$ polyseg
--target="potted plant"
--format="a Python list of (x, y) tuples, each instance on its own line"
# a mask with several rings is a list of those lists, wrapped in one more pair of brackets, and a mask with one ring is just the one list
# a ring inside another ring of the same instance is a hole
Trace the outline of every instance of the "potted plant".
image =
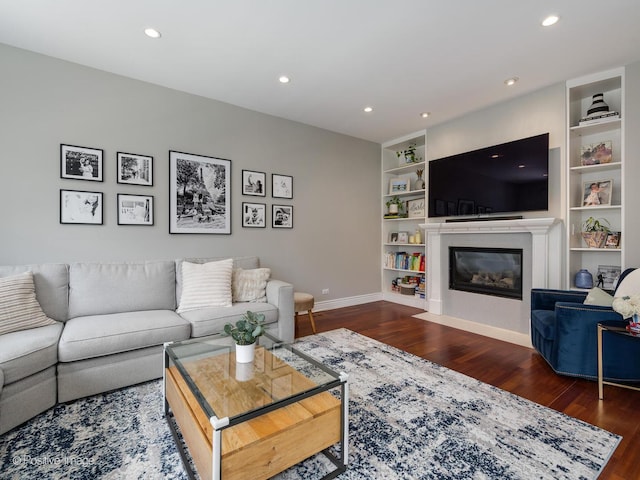
[(393, 215), (400, 214), (403, 208), (403, 201), (396, 195), (392, 197), (386, 202), (386, 205), (388, 209), (388, 214)]
[(406, 163), (414, 163), (420, 160), (416, 155), (416, 147), (417, 147), (415, 143), (411, 143), (405, 150), (396, 151), (396, 153), (398, 158), (404, 156)]
[(582, 236), (589, 248), (602, 248), (606, 241), (607, 236), (611, 231), (609, 227), (609, 222), (605, 219), (597, 219), (593, 217), (589, 217), (584, 222), (582, 226)]
[(264, 314), (247, 311), (235, 324), (229, 323), (225, 324), (224, 329), (224, 334), (231, 336), (236, 343), (236, 361), (239, 363), (249, 363), (253, 361), (256, 340), (265, 333), (264, 320)]

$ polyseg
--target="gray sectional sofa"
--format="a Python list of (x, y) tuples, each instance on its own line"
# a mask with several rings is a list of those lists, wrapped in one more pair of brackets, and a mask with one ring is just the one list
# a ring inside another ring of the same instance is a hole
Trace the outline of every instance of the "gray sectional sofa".
[[(202, 263), (218, 260), (222, 258), (158, 261), (103, 263), (47, 264), (0, 267), (0, 277), (6, 277), (27, 271), (33, 271), (36, 297), (46, 315), (55, 320), (56, 324), (0, 335), (0, 435), (56, 404), (162, 377), (162, 351), (164, 343), (209, 335), (221, 332), (225, 323), (237, 320), (248, 310), (265, 314), (267, 329), (275, 336), (290, 343), (294, 337), (294, 316), (293, 285), (271, 278), (266, 284), (267, 303), (240, 302), (228, 307), (210, 307), (176, 314), (182, 287), (181, 262)], [(253, 269), (260, 267), (258, 257), (235, 257), (234, 268)]]

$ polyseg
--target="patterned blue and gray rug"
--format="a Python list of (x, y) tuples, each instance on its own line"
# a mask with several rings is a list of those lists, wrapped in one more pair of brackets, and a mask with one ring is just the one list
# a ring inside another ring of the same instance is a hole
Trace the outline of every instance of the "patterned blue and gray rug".
[[(622, 438), (616, 435), (345, 329), (340, 329), (298, 340), (298, 347), (338, 371), (348, 372), (351, 384), (349, 458), (348, 470), (337, 478), (352, 480), (359, 479), (596, 479)], [(187, 479), (172, 437), (162, 413), (161, 381), (155, 381), (118, 391), (59, 405), (0, 438), (0, 476), (4, 479), (44, 478), (51, 479)], [(317, 456), (277, 476), (278, 480), (316, 479), (324, 473), (325, 456)]]

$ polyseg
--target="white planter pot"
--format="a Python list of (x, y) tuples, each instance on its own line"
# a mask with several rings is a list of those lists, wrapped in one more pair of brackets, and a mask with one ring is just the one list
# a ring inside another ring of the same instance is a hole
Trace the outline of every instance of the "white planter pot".
[(236, 363), (249, 363), (253, 362), (255, 349), (255, 343), (248, 345), (236, 345)]

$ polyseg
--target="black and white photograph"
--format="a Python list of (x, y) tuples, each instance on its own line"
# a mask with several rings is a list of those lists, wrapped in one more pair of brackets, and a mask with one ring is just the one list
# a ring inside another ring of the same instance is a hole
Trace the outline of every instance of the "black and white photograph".
[(152, 226), (154, 223), (153, 207), (154, 196), (139, 195), (119, 194), (117, 196), (118, 225), (131, 225)]
[(293, 177), (291, 176), (276, 174), (272, 174), (272, 198), (280, 198), (293, 199)]
[(242, 207), (243, 214), (242, 225), (243, 227), (252, 228), (266, 228), (266, 204), (258, 203), (251, 203), (243, 202)]
[(605, 265), (598, 265), (596, 279), (593, 281), (597, 284), (594, 286), (607, 290), (613, 290), (616, 284), (621, 273), (621, 267), (617, 266)]
[(147, 186), (153, 186), (153, 157), (129, 153), (117, 152), (117, 183)]
[(178, 233), (231, 234), (231, 160), (173, 151), (169, 151), (170, 181), (170, 233)]
[(275, 203), (272, 207), (272, 228), (293, 228), (293, 206), (287, 205), (275, 205)]
[(103, 225), (103, 192), (93, 192), (69, 190), (64, 190), (60, 189), (60, 224), (78, 224)]
[(262, 196), (266, 196), (266, 173), (247, 170), (242, 170), (242, 191), (243, 195)]
[(62, 144), (60, 146), (61, 178), (83, 180), (103, 182), (103, 149), (98, 149)]

